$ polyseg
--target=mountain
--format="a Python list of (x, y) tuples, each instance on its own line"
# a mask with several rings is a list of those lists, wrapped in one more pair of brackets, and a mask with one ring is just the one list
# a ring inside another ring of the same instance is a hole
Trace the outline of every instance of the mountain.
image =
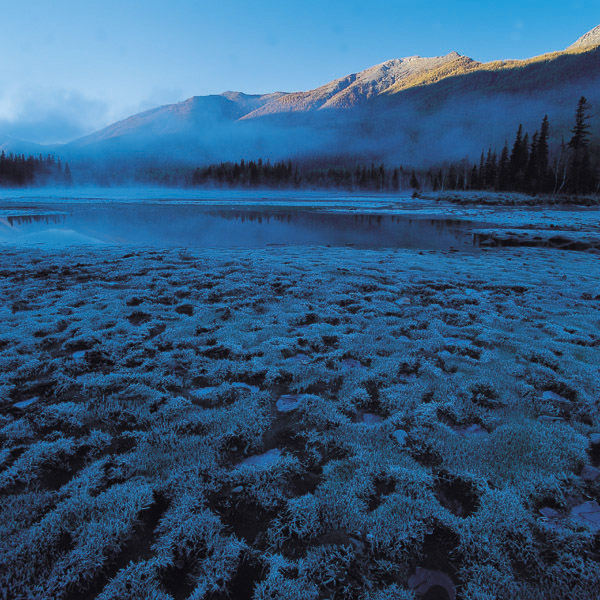
[(335, 80), (325, 85), (310, 91), (286, 94), (267, 103), (246, 115), (245, 119), (254, 118), (275, 113), (316, 110), (331, 108), (350, 108), (378, 95), (396, 84), (408, 78), (434, 70), (456, 59), (459, 55), (454, 52), (446, 56), (430, 58), (424, 58), (417, 56), (400, 59), (393, 59), (362, 71)]
[(600, 25), (566, 49), (525, 60), (506, 60), (483, 63), (454, 52), (434, 58), (412, 57), (390, 60), (365, 70), (345, 76), (310, 91), (253, 95), (236, 92), (197, 97), (135, 115), (67, 145), (63, 152), (72, 157), (125, 157), (138, 162), (167, 159), (194, 164), (242, 158), (351, 158), (423, 165), (468, 156), (473, 160), (488, 143), (499, 148), (521, 123), (532, 133), (545, 114), (549, 114), (554, 142), (568, 136), (576, 103), (585, 94), (593, 105), (600, 106)]
[(23, 140), (6, 135), (0, 135), (0, 152), (4, 152), (7, 154), (13, 153), (14, 154), (24, 154), (28, 155), (33, 154), (44, 154), (54, 153), (57, 149), (56, 147), (43, 145)]
[(158, 107), (130, 117), (114, 124), (102, 130), (79, 139), (70, 145), (75, 146), (86, 146), (108, 140), (141, 134), (145, 139), (155, 136), (162, 136), (174, 134), (184, 134), (198, 128), (207, 127), (211, 128), (225, 122), (232, 122), (270, 102), (286, 94), (279, 92), (262, 95), (250, 95), (239, 92), (226, 92), (220, 95), (197, 96), (175, 104)]
[(185, 134), (201, 127), (213, 128), (219, 124), (284, 112), (303, 112), (324, 108), (343, 108), (355, 106), (367, 99), (377, 95), (403, 79), (432, 70), (455, 59), (459, 54), (453, 53), (446, 56), (433, 58), (410, 57), (403, 59), (395, 59), (333, 81), (312, 91), (290, 93), (278, 92), (261, 95), (252, 95), (230, 91), (222, 94), (191, 98), (175, 104), (162, 106), (130, 117), (74, 142), (73, 146), (84, 146), (116, 138), (125, 138), (132, 134), (137, 135), (141, 133), (145, 139), (155, 135)]
[(600, 25), (585, 34), (569, 47), (569, 49), (573, 49), (586, 48), (592, 46), (596, 46), (600, 45)]

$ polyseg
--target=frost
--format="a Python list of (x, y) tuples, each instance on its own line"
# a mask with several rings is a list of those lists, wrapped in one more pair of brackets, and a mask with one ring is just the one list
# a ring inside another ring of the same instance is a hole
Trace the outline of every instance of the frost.
[(248, 457), (241, 462), (240, 465), (248, 466), (252, 466), (262, 468), (268, 467), (277, 462), (282, 455), (282, 451), (279, 449), (272, 449), (265, 452), (265, 453)]
[[(169, 249), (103, 246), (96, 248), (42, 249), (5, 246), (0, 267), (0, 446), (0, 595), (23, 598), (95, 595), (144, 598), (234, 596), (242, 580), (255, 598), (302, 597), (413, 598), (422, 582), (410, 590), (408, 581), (417, 566), (449, 575), (467, 598), (569, 597), (585, 600), (600, 581), (594, 546), (599, 511), (596, 502), (600, 413), (597, 256), (553, 250), (516, 248), (468, 252), (313, 247)], [(546, 216), (517, 208), (504, 218), (511, 223), (569, 221), (578, 227), (593, 218), (592, 212), (552, 211)], [(327, 210), (342, 209), (337, 200)]]

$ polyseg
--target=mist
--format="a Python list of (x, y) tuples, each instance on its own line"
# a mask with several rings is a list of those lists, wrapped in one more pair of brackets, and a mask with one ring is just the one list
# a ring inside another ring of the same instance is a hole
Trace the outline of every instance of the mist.
[[(576, 103), (581, 95), (586, 95), (593, 106), (600, 106), (600, 78), (559, 87), (537, 95), (504, 93), (491, 96), (473, 92), (457, 95), (433, 108), (423, 104), (422, 98), (381, 98), (356, 109), (329, 109), (307, 113), (288, 113), (239, 121), (234, 111), (197, 109), (193, 115), (143, 114), (150, 124), (132, 128), (123, 123), (122, 135), (78, 142), (66, 145), (59, 154), (70, 161), (76, 175), (81, 180), (122, 183), (133, 177), (139, 170), (153, 167), (172, 168), (190, 168), (227, 161), (256, 160), (334, 161), (355, 164), (375, 162), (412, 168), (426, 168), (465, 159), (475, 163), (488, 147), (500, 152), (505, 142), (511, 146), (520, 123), (531, 136), (547, 113), (550, 120), (551, 147), (557, 147), (562, 138), (569, 139)], [(594, 121), (594, 134), (598, 135), (598, 123)]]
[(92, 132), (107, 122), (109, 118), (108, 105), (100, 100), (91, 99), (79, 93), (66, 90), (38, 90), (24, 89), (6, 96), (4, 100), (4, 116), (0, 118), (0, 131), (6, 135), (40, 144), (59, 145)]
[[(183, 173), (195, 168), (227, 161), (293, 161), (297, 163), (356, 165), (375, 163), (414, 169), (425, 169), (463, 160), (478, 162), (482, 151), (493, 150), (500, 152), (505, 142), (511, 146), (520, 123), (531, 136), (547, 113), (550, 121), (550, 146), (555, 150), (563, 138), (569, 141), (577, 102), (584, 94), (594, 107), (600, 106), (600, 78), (595, 69), (598, 51), (579, 55), (561, 55), (551, 60), (498, 71), (476, 71), (445, 78), (435, 83), (413, 86), (399, 92), (366, 98), (346, 107), (304, 109), (284, 94), (249, 95), (235, 92), (199, 97), (145, 111), (63, 145), (48, 149), (70, 163), (75, 182), (114, 185), (139, 182), (149, 172), (170, 172), (172, 181), (181, 182)], [(31, 98), (25, 100), (19, 118), (13, 119), (12, 134), (26, 137), (35, 130), (39, 139), (54, 139), (59, 131), (79, 134), (103, 117), (106, 107), (72, 95), (57, 94), (54, 104), (41, 110)], [(600, 133), (599, 119), (593, 121), (594, 138)], [(268, 110), (270, 102), (278, 102), (276, 112)], [(12, 149), (16, 144), (10, 140), (4, 144)], [(45, 149), (32, 146), (32, 154)]]

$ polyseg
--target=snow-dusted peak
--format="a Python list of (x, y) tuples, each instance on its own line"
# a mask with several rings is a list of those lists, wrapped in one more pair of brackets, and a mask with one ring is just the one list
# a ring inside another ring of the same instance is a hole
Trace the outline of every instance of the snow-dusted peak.
[(578, 39), (575, 43), (571, 45), (568, 49), (576, 49), (596, 46), (600, 45), (600, 25), (599, 25)]
[(285, 95), (263, 104), (260, 108), (246, 115), (245, 119), (276, 113), (315, 110), (327, 108), (346, 108), (354, 106), (382, 93), (397, 83), (412, 76), (418, 75), (438, 68), (457, 59), (460, 55), (456, 51), (444, 56), (430, 57), (413, 56), (397, 59), (392, 59), (366, 69), (334, 80), (318, 88), (304, 92), (297, 92)]

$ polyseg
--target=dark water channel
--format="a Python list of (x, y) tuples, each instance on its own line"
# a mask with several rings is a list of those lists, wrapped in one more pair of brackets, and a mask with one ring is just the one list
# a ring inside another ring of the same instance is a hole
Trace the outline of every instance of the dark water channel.
[(124, 205), (92, 204), (64, 205), (57, 211), (51, 206), (28, 206), (26, 210), (12, 210), (5, 206), (0, 217), (0, 241), (22, 244), (61, 246), (76, 244), (102, 244), (145, 245), (157, 247), (263, 247), (271, 245), (308, 245), (341, 246), (350, 245), (367, 248), (391, 247), (432, 249), (473, 248), (473, 222), (408, 215), (370, 214), (363, 212), (334, 212), (308, 208), (203, 206), (186, 204), (140, 204)]

